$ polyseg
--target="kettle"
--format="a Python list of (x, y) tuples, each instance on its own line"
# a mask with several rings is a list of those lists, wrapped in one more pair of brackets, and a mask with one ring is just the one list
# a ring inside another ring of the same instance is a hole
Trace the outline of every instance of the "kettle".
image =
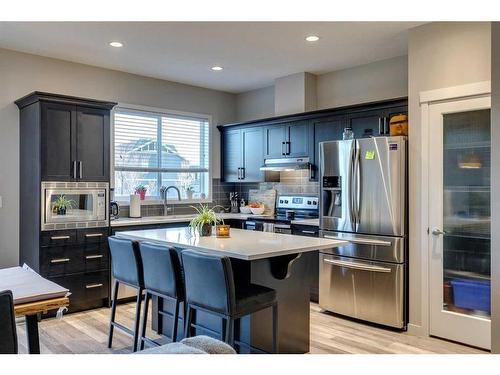
[(119, 206), (117, 202), (111, 200), (109, 210), (111, 220), (118, 219), (119, 217)]

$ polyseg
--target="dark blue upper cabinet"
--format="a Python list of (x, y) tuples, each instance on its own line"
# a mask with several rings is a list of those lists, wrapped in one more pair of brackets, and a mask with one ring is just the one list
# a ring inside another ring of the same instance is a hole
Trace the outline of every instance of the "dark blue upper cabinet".
[(264, 181), (264, 174), (260, 169), (264, 162), (263, 153), (264, 144), (263, 139), (263, 129), (260, 127), (252, 127), (254, 128), (228, 130), (223, 132), (222, 160), (223, 168), (223, 180), (226, 182), (259, 182)]
[(242, 164), (242, 155), (241, 134), (241, 130), (237, 129), (235, 130), (228, 130), (223, 132), (223, 151), (222, 149), (223, 157), (222, 161), (223, 165), (223, 176), (224, 181), (229, 182), (240, 182), (240, 171)]
[(309, 123), (305, 121), (301, 121), (296, 123), (293, 123), (287, 126), (288, 139), (286, 140), (287, 144), (286, 151), (286, 157), (305, 157), (309, 156), (309, 146), (308, 135)]
[(282, 124), (277, 125), (269, 126), (264, 127), (264, 158), (281, 158), (286, 157), (286, 150), (287, 130), (287, 126)]

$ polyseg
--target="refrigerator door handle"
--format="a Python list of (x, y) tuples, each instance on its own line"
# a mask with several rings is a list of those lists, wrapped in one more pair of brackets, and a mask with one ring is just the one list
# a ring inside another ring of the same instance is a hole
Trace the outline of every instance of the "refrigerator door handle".
[(329, 239), (348, 241), (348, 242), (356, 244), (368, 245), (379, 246), (393, 246), (392, 242), (379, 240), (363, 239), (354, 239), (343, 237), (325, 235), (322, 237)]
[(355, 205), (354, 213), (355, 217), (354, 217), (356, 225), (356, 231), (358, 230), (357, 225), (359, 225), (360, 221), (360, 177), (360, 151), (359, 147), (357, 147), (355, 157), (354, 167), (355, 171), (354, 175), (355, 183), (355, 196), (354, 207)]
[(353, 160), (354, 156), (354, 150), (355, 142), (353, 142), (351, 148), (349, 157), (348, 176), (347, 181), (348, 179), (348, 191), (346, 195), (348, 202), (349, 218), (352, 230), (355, 230), (354, 208), (353, 205), (353, 174), (354, 164)]
[(345, 261), (330, 259), (324, 259), (323, 261), (326, 263), (342, 267), (354, 269), (367, 271), (371, 272), (375, 272), (390, 273), (391, 269), (389, 268), (364, 264), (355, 262)]

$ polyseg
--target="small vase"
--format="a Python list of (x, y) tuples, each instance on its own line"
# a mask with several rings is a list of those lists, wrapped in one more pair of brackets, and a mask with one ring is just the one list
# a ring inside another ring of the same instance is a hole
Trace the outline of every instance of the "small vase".
[(208, 224), (205, 224), (201, 227), (200, 236), (211, 236), (212, 232), (212, 225)]
[(66, 208), (62, 207), (60, 208), (58, 208), (57, 214), (60, 215), (65, 215), (66, 213)]
[(188, 191), (186, 192), (187, 198), (188, 200), (192, 200), (193, 198), (193, 191)]

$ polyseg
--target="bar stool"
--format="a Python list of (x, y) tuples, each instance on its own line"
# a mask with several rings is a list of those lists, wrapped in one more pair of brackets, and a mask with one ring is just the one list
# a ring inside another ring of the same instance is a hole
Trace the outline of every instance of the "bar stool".
[[(133, 352), (137, 351), (140, 318), (142, 294), (144, 289), (144, 282), (142, 266), (138, 243), (137, 242), (110, 236), (108, 240), (111, 254), (112, 274), (115, 280), (113, 293), (108, 343), (108, 348), (112, 348), (113, 332), (115, 327), (133, 336), (134, 340), (133, 347)], [(133, 330), (115, 321), (117, 299), (119, 286), (121, 283), (137, 289), (136, 310), (135, 321)]]
[(168, 247), (145, 242), (141, 242), (139, 246), (143, 268), (145, 293), (145, 300), (141, 334), (139, 338), (140, 344), (140, 350), (143, 350), (145, 342), (153, 346), (159, 346), (162, 345), (145, 336), (148, 316), (148, 303), (152, 296), (156, 296), (165, 299), (174, 301), (175, 305), (174, 314), (160, 309), (158, 313), (163, 316), (170, 316), (173, 320), (171, 335), (172, 342), (177, 342), (177, 337), (179, 314), (179, 304), (184, 301), (184, 287), (181, 272), (181, 268), (179, 256), (176, 250)]
[[(206, 311), (222, 318), (222, 327), (221, 340), (234, 347), (234, 324), (237, 319), (267, 308), (272, 307), (273, 332), (272, 349), (274, 353), (278, 353), (278, 307), (275, 290), (255, 284), (235, 285), (231, 263), (228, 257), (212, 255), (191, 250), (186, 250), (181, 253), (185, 279), (187, 313), (186, 311), (185, 336), (190, 338), (192, 327), (197, 325), (192, 323), (194, 310)], [(238, 342), (239, 347), (245, 344)]]
[(0, 291), (0, 354), (18, 354), (18, 346), (16, 328), (13, 295), (10, 290)]

